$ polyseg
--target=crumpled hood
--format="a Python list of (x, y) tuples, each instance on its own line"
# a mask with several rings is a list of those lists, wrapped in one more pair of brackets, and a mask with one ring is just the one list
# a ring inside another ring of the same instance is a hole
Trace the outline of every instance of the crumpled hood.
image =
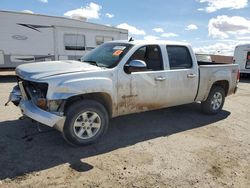
[(54, 61), (42, 62), (25, 64), (21, 65), (16, 68), (16, 75), (26, 80), (35, 80), (51, 76), (64, 74), (78, 72), (83, 72), (101, 70), (102, 68), (96, 66), (81, 62), (77, 61), (65, 60), (61, 61)]

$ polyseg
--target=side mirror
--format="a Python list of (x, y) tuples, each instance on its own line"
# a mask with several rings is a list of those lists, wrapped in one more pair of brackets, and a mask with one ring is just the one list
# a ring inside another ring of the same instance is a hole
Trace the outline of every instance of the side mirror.
[(126, 73), (139, 72), (145, 71), (147, 70), (147, 66), (145, 62), (141, 60), (133, 60), (131, 61), (127, 64), (125, 65), (124, 69)]

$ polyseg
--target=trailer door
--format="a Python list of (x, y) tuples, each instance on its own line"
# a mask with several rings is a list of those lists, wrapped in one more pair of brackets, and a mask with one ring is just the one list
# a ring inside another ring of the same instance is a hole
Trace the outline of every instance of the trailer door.
[(0, 65), (3, 65), (4, 63), (4, 55), (3, 51), (0, 50)]
[(246, 69), (250, 69), (250, 51), (248, 51), (246, 61)]

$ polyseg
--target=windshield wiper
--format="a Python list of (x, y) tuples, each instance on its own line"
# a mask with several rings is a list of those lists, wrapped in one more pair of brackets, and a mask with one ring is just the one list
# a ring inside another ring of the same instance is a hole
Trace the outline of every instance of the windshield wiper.
[(98, 67), (100, 66), (97, 64), (97, 62), (89, 60), (85, 61), (82, 61), (88, 63), (92, 65), (94, 65)]

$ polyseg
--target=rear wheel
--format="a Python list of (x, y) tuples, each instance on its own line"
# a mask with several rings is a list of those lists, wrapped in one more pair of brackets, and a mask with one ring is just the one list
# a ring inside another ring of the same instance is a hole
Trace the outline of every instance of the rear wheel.
[(203, 112), (209, 114), (216, 114), (220, 112), (223, 107), (225, 99), (225, 91), (222, 87), (218, 86), (213, 86), (206, 101), (205, 101), (201, 103), (202, 109)]
[(95, 101), (89, 100), (83, 100), (85, 101), (80, 101), (75, 103), (70, 106), (66, 113), (66, 119), (63, 131), (63, 135), (65, 139), (65, 140), (74, 145), (84, 145), (91, 144), (97, 141), (103, 136), (107, 129), (108, 128), (109, 118), (107, 111), (103, 105)]

